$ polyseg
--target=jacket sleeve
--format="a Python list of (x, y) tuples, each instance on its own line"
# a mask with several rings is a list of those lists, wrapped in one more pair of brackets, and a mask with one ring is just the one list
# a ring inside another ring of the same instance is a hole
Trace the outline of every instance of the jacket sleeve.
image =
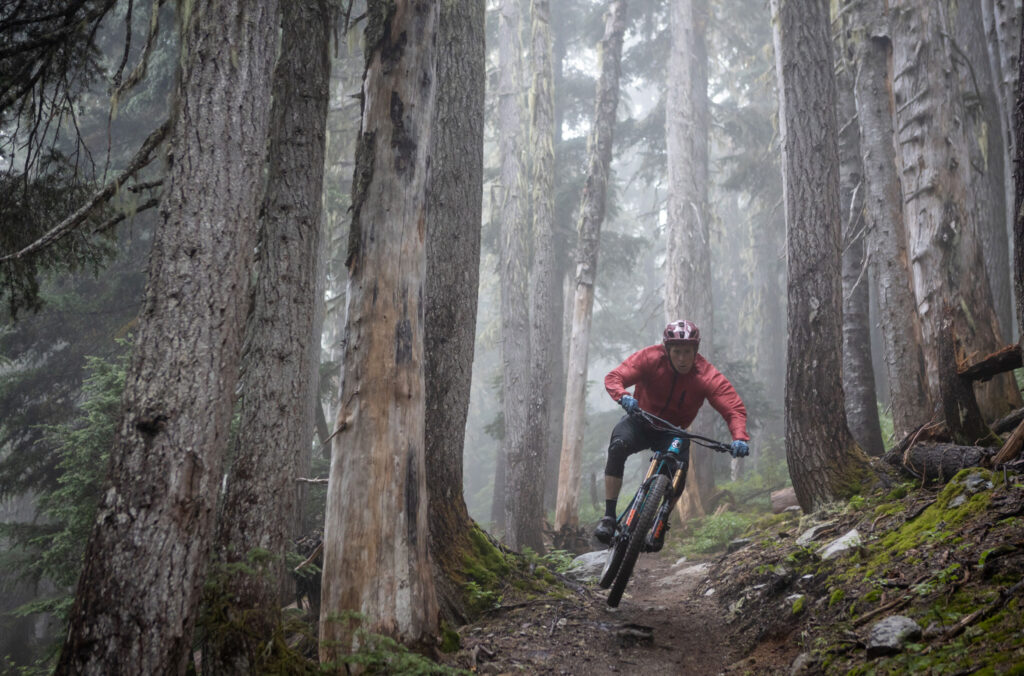
[(606, 390), (614, 401), (619, 402), (622, 396), (628, 393), (627, 388), (632, 387), (640, 380), (643, 367), (642, 352), (635, 352), (614, 369), (607, 374), (604, 381)]
[(747, 412), (745, 406), (735, 389), (725, 376), (716, 370), (711, 379), (707, 398), (712, 407), (725, 419), (733, 439), (738, 440), (749, 441), (749, 436), (746, 428)]

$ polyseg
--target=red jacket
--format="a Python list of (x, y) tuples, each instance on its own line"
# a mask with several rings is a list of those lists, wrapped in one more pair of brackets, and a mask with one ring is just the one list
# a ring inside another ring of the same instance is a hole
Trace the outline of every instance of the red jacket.
[(687, 428), (693, 421), (705, 399), (723, 416), (734, 439), (749, 441), (746, 426), (747, 413), (744, 404), (730, 382), (709, 362), (701, 354), (697, 355), (692, 369), (686, 374), (680, 374), (673, 368), (663, 345), (657, 344), (644, 348), (630, 356), (605, 376), (605, 387), (610, 396), (617, 402), (629, 392), (625, 389), (635, 385), (635, 396), (641, 408), (682, 428)]

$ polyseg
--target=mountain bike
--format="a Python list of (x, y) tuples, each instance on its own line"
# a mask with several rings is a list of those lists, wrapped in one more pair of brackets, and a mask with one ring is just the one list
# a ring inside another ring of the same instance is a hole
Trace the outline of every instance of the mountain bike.
[(631, 416), (640, 418), (654, 430), (671, 433), (674, 437), (667, 448), (655, 451), (644, 479), (627, 509), (618, 517), (616, 532), (609, 545), (609, 553), (598, 584), (602, 588), (611, 588), (607, 600), (607, 606), (617, 607), (632, 573), (636, 560), (641, 552), (658, 551), (672, 510), (685, 485), (685, 464), (680, 456), (684, 439), (719, 452), (729, 452), (731, 445), (688, 432), (642, 409), (637, 409)]

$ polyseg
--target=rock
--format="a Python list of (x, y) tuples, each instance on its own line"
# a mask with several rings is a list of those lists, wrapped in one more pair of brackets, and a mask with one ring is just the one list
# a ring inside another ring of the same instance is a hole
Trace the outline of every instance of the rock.
[(960, 494), (956, 496), (949, 502), (947, 507), (950, 509), (956, 508), (966, 503), (968, 499), (966, 494)]
[(971, 495), (978, 493), (985, 490), (990, 490), (994, 487), (993, 483), (984, 477), (979, 473), (972, 473), (963, 480), (963, 483), (968, 494)]
[(728, 543), (727, 548), (727, 553), (731, 553), (739, 550), (748, 545), (753, 541), (749, 538), (738, 538), (740, 539), (735, 539)]
[(587, 553), (574, 558), (565, 574), (569, 577), (582, 581), (600, 576), (610, 551), (606, 549)]
[(704, 593), (704, 597), (709, 597), (715, 594), (716, 590), (712, 587), (713, 588), (708, 588)]
[(919, 640), (922, 635), (922, 630), (916, 622), (905, 616), (895, 615), (886, 618), (876, 623), (871, 627), (867, 641), (867, 656), (871, 658), (900, 653), (907, 641)]
[(828, 560), (836, 557), (860, 546), (862, 541), (858, 531), (853, 529), (821, 548), (818, 553), (823, 560)]
[(663, 577), (656, 583), (660, 586), (672, 586), (682, 583), (686, 578), (698, 576), (705, 577), (711, 565), (707, 563), (702, 563), (679, 567), (671, 574)]
[(799, 654), (793, 662), (790, 671), (790, 676), (809, 676), (820, 673), (819, 665), (814, 657), (809, 653), (804, 652)]
[(687, 556), (683, 556), (676, 560), (672, 567), (677, 567), (687, 562)]
[(793, 506), (788, 507), (783, 511), (786, 513), (799, 513), (802, 511), (798, 504)]
[(922, 634), (922, 639), (929, 640), (937, 638), (944, 634), (946, 629), (936, 622), (931, 622), (924, 630)]
[(799, 504), (796, 497), (794, 488), (790, 486), (770, 493), (770, 502), (773, 513), (781, 513), (792, 507), (796, 506), (799, 512)]
[(796, 539), (796, 544), (800, 546), (805, 546), (816, 540), (819, 535), (825, 530), (833, 526), (836, 522), (834, 520), (817, 524), (805, 531)]

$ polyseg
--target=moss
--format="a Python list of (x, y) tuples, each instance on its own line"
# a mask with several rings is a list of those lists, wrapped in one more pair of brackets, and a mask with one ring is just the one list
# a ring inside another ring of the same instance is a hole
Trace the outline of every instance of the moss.
[(467, 580), (474, 581), (483, 587), (488, 588), (493, 587), (499, 583), (501, 579), (510, 573), (512, 568), (506, 556), (498, 547), (493, 544), (485, 532), (475, 526), (468, 535), (472, 546), (471, 551), (467, 552), (463, 560), (463, 571)]
[(806, 597), (801, 595), (793, 601), (792, 608), (792, 615), (798, 615), (802, 613), (805, 607)]
[(828, 605), (830, 608), (835, 605), (842, 602), (845, 597), (845, 591), (840, 588), (836, 588), (831, 592)]
[(442, 622), (441, 629), (441, 641), (440, 650), (444, 653), (453, 653), (459, 650), (461, 646), (461, 638), (459, 634), (449, 626), (446, 622)]
[(953, 536), (949, 529), (962, 523), (970, 516), (984, 512), (991, 501), (992, 491), (983, 491), (970, 496), (965, 502), (954, 507), (950, 506), (956, 497), (964, 493), (966, 487), (962, 482), (967, 474), (980, 473), (991, 480), (991, 474), (985, 471), (974, 469), (973, 471), (963, 470), (940, 493), (935, 503), (928, 507), (921, 515), (885, 536), (881, 542), (882, 546), (897, 556), (929, 542), (944, 542)]
[(875, 507), (874, 512), (876, 516), (888, 516), (900, 513), (905, 511), (906, 507), (902, 502), (886, 502)]

